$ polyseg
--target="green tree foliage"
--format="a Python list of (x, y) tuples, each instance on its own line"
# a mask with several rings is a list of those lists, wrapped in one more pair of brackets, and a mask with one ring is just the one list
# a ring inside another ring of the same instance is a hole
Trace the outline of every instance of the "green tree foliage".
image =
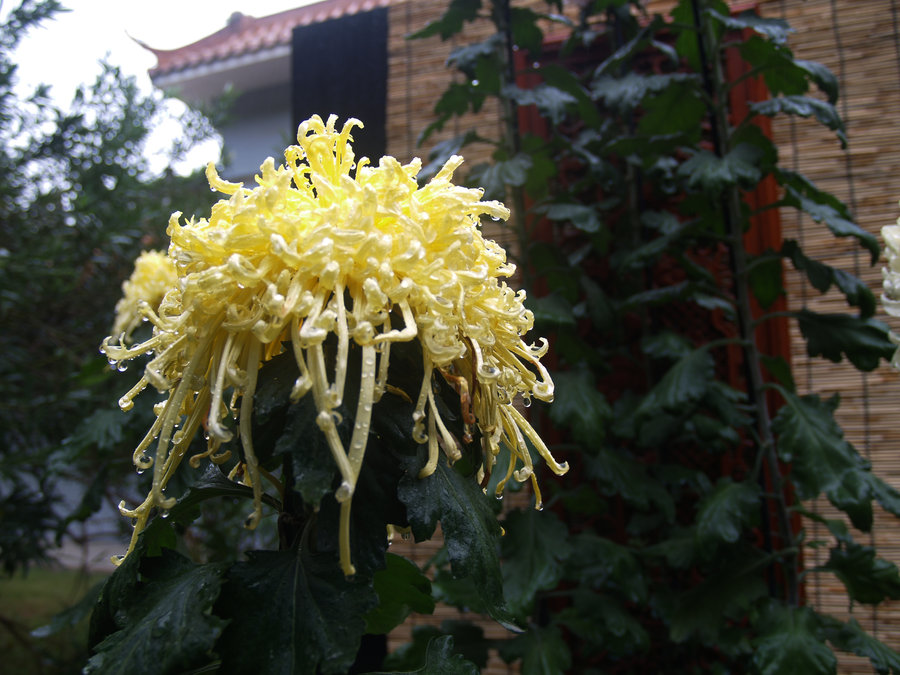
[[(150, 133), (166, 112), (163, 96), (141, 94), (134, 80), (106, 63), (93, 85), (80, 87), (67, 111), (56, 108), (49, 99), (47, 87), (40, 87), (22, 101), (13, 90), (16, 82), (15, 47), (31, 28), (60, 11), (59, 2), (28, 0), (10, 12), (0, 34), (0, 325), (0, 550), (0, 562), (7, 573), (41, 558), (73, 518), (84, 519), (97, 507), (108, 472), (128, 467), (127, 457), (109, 454), (129, 433), (115, 409), (118, 385), (109, 381), (108, 367), (98, 352), (99, 343), (109, 332), (121, 285), (141, 249), (164, 247), (164, 229), (170, 212), (177, 207), (188, 213), (208, 208), (212, 200), (201, 173), (182, 178), (167, 168), (161, 176), (151, 172), (145, 150)], [(86, 473), (95, 480), (95, 498), (70, 517), (60, 507), (56, 487), (61, 476), (77, 479)], [(208, 120), (190, 110), (181, 117), (183, 133), (169, 153), (173, 159), (214, 132)]]

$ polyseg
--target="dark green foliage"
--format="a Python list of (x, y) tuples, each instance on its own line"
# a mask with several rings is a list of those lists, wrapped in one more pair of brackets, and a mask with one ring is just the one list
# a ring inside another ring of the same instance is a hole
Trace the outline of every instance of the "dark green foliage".
[[(876, 295), (850, 271), (809, 257), (797, 241), (768, 240), (766, 252), (747, 252), (743, 236), (754, 218), (787, 206), (805, 214), (833, 236), (854, 238), (877, 262), (879, 241), (856, 224), (847, 206), (802, 175), (778, 166), (778, 150), (753, 121), (764, 116), (795, 116), (823, 126), (847, 141), (837, 106), (838, 79), (821, 64), (795, 58), (789, 46), (792, 29), (785, 21), (748, 11), (733, 15), (724, 1), (681, 0), (670, 15), (635, 18), (643, 2), (586, 2), (558, 54), (547, 47), (535, 58), (539, 8), (517, 14), (510, 31), (508, 0), (493, 0), (482, 8), (497, 30), (477, 45), (456, 46), (453, 110), (439, 105), (440, 123), (483, 106), (486, 94), (496, 96), (507, 116), (505, 132), (495, 143), (495, 169), (473, 172), (473, 182), (487, 177), (492, 194), (504, 189), (520, 207), (511, 221), (538, 331), (552, 335), (557, 399), (549, 411), (557, 452), (565, 452), (575, 471), (552, 486), (553, 516), (517, 510), (507, 514), (501, 548), (507, 602), (516, 614), (528, 613), (525, 633), (501, 642), (499, 651), (506, 660), (520, 660), (522, 672), (835, 672), (837, 649), (868, 657), (878, 673), (896, 670), (899, 656), (853, 621), (845, 624), (800, 604), (799, 551), (804, 544), (830, 547), (829, 560), (815, 572), (840, 578), (852, 601), (877, 604), (900, 591), (897, 569), (851, 537), (850, 526), (867, 533), (873, 526), (875, 501), (891, 514), (900, 515), (900, 493), (873, 474), (834, 420), (838, 401), (797, 394), (789, 363), (755, 328), (794, 320), (812, 356), (872, 371), (895, 351), (885, 326), (874, 320)], [(785, 312), (784, 261), (803, 274), (815, 291), (842, 293), (853, 313)], [(445, 602), (484, 611), (486, 606), (470, 581), (452, 580), (441, 565), (437, 558), (436, 591)], [(761, 76), (771, 94), (765, 101), (748, 100), (745, 77), (728, 82), (724, 62), (741, 57), (752, 75)], [(510, 35), (529, 46), (528, 81), (542, 81), (526, 89), (499, 44)], [(809, 542), (790, 520), (795, 510), (827, 525), (828, 541)], [(793, 502), (825, 496), (850, 522), (812, 515)], [(781, 187), (779, 202), (748, 204), (742, 197), (770, 176)], [(520, 105), (533, 105), (548, 121), (543, 139), (514, 116)], [(468, 18), (452, 7), (439, 25), (462, 39)], [(507, 80), (475, 95), (471, 82), (476, 69)], [(750, 104), (743, 119), (729, 109), (731, 93)]]
[[(336, 557), (329, 555), (313, 555), (302, 546), (294, 550), (251, 552), (247, 561), (237, 563), (230, 568), (218, 610), (229, 622), (218, 648), (222, 657), (222, 667), (230, 672), (301, 673), (344, 673), (354, 660), (365, 625), (363, 617), (377, 602), (370, 580), (344, 578)], [(266, 613), (263, 621), (258, 613), (262, 607)]]

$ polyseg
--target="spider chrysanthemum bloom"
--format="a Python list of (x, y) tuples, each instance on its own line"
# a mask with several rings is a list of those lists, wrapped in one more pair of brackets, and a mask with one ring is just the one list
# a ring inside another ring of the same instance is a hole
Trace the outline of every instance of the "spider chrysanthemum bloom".
[[(882, 268), (883, 283), (882, 306), (887, 313), (896, 317), (900, 317), (900, 218), (897, 225), (884, 226), (881, 231), (882, 237), (885, 244), (885, 253), (888, 265)], [(892, 357), (892, 364), (895, 368), (900, 369), (900, 347)], [(891, 332), (889, 337), (896, 343), (900, 343), (895, 333)]]
[[(251, 414), (259, 367), (287, 348), (292, 351), (300, 373), (290, 398), (313, 396), (319, 425), (342, 477), (334, 496), (340, 503), (340, 558), (344, 573), (352, 573), (349, 532), (351, 502), (365, 454), (374, 404), (392, 385), (386, 380), (392, 344), (417, 339), (422, 346), (423, 374), (419, 391), (408, 393), (415, 406), (408, 431), (417, 442), (427, 444), (429, 460), (420, 475), (433, 473), (442, 449), (451, 462), (460, 456), (459, 441), (441, 420), (432, 385), (433, 377), (444, 377), (459, 392), (464, 423), (478, 426), (483, 448), (482, 476), (491, 469), (502, 443), (511, 450), (499, 492), (510, 477), (536, 485), (527, 438), (556, 473), (566, 472), (512, 402), (517, 396), (552, 401), (554, 385), (539, 359), (547, 350), (546, 340), (530, 346), (521, 339), (531, 329), (534, 315), (523, 306), (524, 292), (515, 292), (501, 280), (514, 272), (502, 248), (481, 236), (479, 217), (507, 218), (508, 210), (499, 202), (481, 201), (482, 191), (455, 186), (450, 178), (463, 159), (455, 156), (421, 189), (416, 181), (420, 160), (405, 165), (385, 156), (376, 168), (353, 156), (350, 131), (362, 123), (351, 119), (338, 131), (333, 116), (325, 124), (317, 115), (299, 126), (298, 145), (287, 148), (283, 166), (266, 159), (253, 190), (221, 180), (211, 164), (207, 172), (211, 187), (231, 196), (213, 206), (210, 218), (180, 224), (180, 213), (173, 214), (167, 231), (172, 241), (168, 253), (176, 264), (179, 280), (150, 319), (155, 327), (152, 338), (131, 348), (104, 342), (105, 354), (115, 361), (153, 353), (139, 383), (121, 400), (124, 406), (148, 384), (169, 394), (152, 428), (133, 456), (138, 469), (153, 467), (153, 484), (147, 500), (135, 509), (119, 508), (137, 522), (131, 550), (153, 507), (170, 508), (175, 502), (162, 493), (201, 423), (209, 436), (208, 451), (190, 460), (225, 461), (219, 447), (232, 437), (225, 418), (236, 413), (243, 454), (242, 473), (254, 492), (254, 509), (246, 524), (253, 528), (261, 516), (261, 479), (251, 435)], [(351, 340), (360, 348), (359, 391), (350, 440), (345, 447), (337, 431), (337, 409), (343, 402)], [(335, 356), (327, 359), (324, 342), (335, 335)], [(146, 452), (155, 441), (155, 456)]]
[(135, 261), (133, 273), (122, 285), (123, 295), (116, 305), (115, 310), (116, 315), (113, 327), (113, 334), (126, 341), (148, 314), (148, 310), (155, 311), (166, 294), (177, 282), (177, 275), (174, 261), (165, 252), (153, 251), (143, 251)]

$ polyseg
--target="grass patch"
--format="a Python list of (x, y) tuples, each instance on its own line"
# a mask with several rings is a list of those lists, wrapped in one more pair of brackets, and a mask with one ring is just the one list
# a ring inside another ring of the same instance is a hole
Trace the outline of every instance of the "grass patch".
[(91, 587), (108, 575), (95, 573), (89, 574), (76, 570), (53, 568), (32, 568), (26, 575), (18, 574), (10, 578), (0, 578), (0, 653), (4, 654), (4, 672), (39, 675), (63, 675), (78, 673), (86, 660), (87, 620), (45, 638), (33, 638), (30, 631), (49, 623), (53, 616), (77, 603)]

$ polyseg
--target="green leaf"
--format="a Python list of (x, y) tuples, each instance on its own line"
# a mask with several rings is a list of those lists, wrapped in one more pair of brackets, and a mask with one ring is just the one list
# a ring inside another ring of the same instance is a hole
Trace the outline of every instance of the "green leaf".
[(825, 634), (830, 642), (838, 649), (855, 654), (870, 660), (875, 671), (881, 675), (900, 675), (900, 654), (876, 638), (865, 631), (852, 616), (845, 624), (831, 617), (819, 615)]
[(793, 63), (807, 73), (808, 75), (826, 95), (829, 103), (835, 104), (839, 97), (839, 83), (836, 76), (827, 67), (820, 63), (801, 59), (794, 59)]
[(606, 495), (621, 495), (628, 503), (641, 510), (653, 509), (663, 514), (670, 523), (675, 517), (675, 508), (672, 498), (663, 485), (649, 474), (646, 465), (625, 454), (611, 448), (605, 448), (594, 457), (589, 457), (587, 462), (588, 474), (598, 482), (598, 488)]
[(789, 35), (794, 32), (786, 20), (774, 18), (762, 18), (752, 10), (747, 10), (735, 15), (725, 15), (713, 9), (705, 10), (706, 15), (714, 19), (727, 29), (738, 31), (749, 29), (780, 45), (786, 43)]
[(697, 536), (701, 542), (719, 542), (736, 543), (741, 536), (744, 526), (758, 518), (760, 493), (758, 485), (748, 482), (734, 483), (730, 477), (724, 477), (719, 480), (714, 490), (700, 501), (696, 522)]
[(707, 114), (707, 106), (691, 80), (674, 83), (656, 95), (645, 99), (643, 107), (644, 113), (636, 127), (640, 136), (665, 140), (669, 135), (691, 145), (699, 140), (701, 127)]
[(773, 430), (778, 438), (778, 453), (782, 460), (791, 463), (791, 480), (801, 501), (814, 498), (824, 491), (829, 492), (838, 488), (848, 472), (856, 471), (859, 466), (860, 458), (851, 445), (844, 439), (842, 430), (833, 417), (837, 398), (825, 403), (817, 395), (798, 396), (781, 389), (785, 402), (773, 422)]
[[(604, 75), (595, 79), (591, 85), (591, 92), (595, 100), (601, 101), (609, 108), (620, 113), (627, 113), (638, 107), (647, 96), (657, 96), (673, 85), (690, 85), (698, 88), (700, 81), (700, 76), (692, 73), (677, 73), (644, 75), (630, 71), (619, 77)], [(680, 86), (680, 91), (685, 92), (688, 88)]]
[[(365, 626), (364, 615), (378, 603), (370, 580), (361, 576), (346, 578), (341, 571), (337, 558), (330, 555), (311, 555), (301, 548), (288, 551), (253, 551), (248, 553), (248, 561), (234, 564), (228, 572), (228, 581), (217, 609), (220, 615), (230, 620), (217, 646), (222, 658), (222, 671), (292, 675), (344, 673), (355, 660)], [(265, 608), (265, 620), (261, 622), (259, 613), (249, 608)]]
[[(452, 650), (479, 668), (485, 668), (488, 658), (488, 643), (485, 639), (483, 628), (464, 621), (444, 620), (439, 627), (431, 625), (417, 625), (412, 628), (412, 642), (401, 646), (386, 656), (383, 667), (392, 669), (392, 672), (421, 672), (416, 670), (427, 665), (429, 648), (432, 642), (445, 637), (452, 637)], [(426, 674), (433, 672), (443, 673), (443, 670), (431, 671), (425, 670)]]
[(565, 574), (567, 579), (577, 580), (582, 587), (609, 592), (623, 598), (629, 602), (639, 604), (645, 602), (648, 596), (647, 581), (633, 550), (626, 546), (592, 534), (582, 533), (571, 537), (571, 552), (565, 563)]
[(791, 314), (797, 319), (800, 330), (807, 341), (807, 353), (811, 356), (821, 356), (837, 363), (845, 356), (858, 370), (871, 371), (878, 367), (881, 359), (890, 361), (897, 347), (889, 339), (889, 329), (882, 323), (872, 318), (865, 319), (847, 314), (821, 314), (805, 310), (799, 310)]
[(791, 608), (782, 606), (772, 605), (756, 625), (765, 631), (754, 642), (753, 662), (762, 675), (781, 675), (789, 673), (835, 673), (837, 662), (833, 653), (824, 642), (824, 636), (815, 613), (808, 607)]
[(780, 113), (804, 117), (815, 117), (818, 122), (835, 132), (841, 143), (842, 148), (846, 148), (847, 140), (843, 122), (834, 105), (826, 101), (812, 97), (797, 95), (786, 95), (752, 103), (750, 106), (752, 113), (772, 117)]
[(583, 232), (588, 233), (593, 233), (599, 231), (601, 224), (595, 206), (575, 203), (557, 203), (547, 206), (544, 212), (547, 218), (554, 221), (570, 222), (577, 228)]
[(561, 578), (563, 570), (562, 564), (571, 551), (567, 538), (566, 526), (551, 511), (543, 512), (528, 508), (524, 510), (514, 510), (508, 513), (503, 524), (505, 534), (501, 541), (501, 551), (504, 561), (502, 569), (504, 581), (504, 594), (512, 611), (523, 618), (533, 605), (537, 592), (555, 587)]
[(441, 524), (447, 553), (454, 576), (468, 577), (474, 582), (489, 613), (497, 621), (514, 631), (518, 628), (504, 601), (502, 580), (498, 553), (500, 534), (500, 528), (487, 497), (472, 477), (464, 477), (451, 468), (443, 457), (438, 462), (435, 472), (426, 478), (417, 478), (417, 470), (411, 471), (402, 479), (398, 488), (398, 495), (407, 508), (408, 519), (416, 541), (428, 540), (432, 535), (439, 520)]
[[(479, 671), (477, 666), (460, 655), (454, 652), (454, 641), (452, 636), (447, 635), (433, 638), (428, 643), (426, 654), (425, 663), (420, 669), (403, 672), (424, 675), (478, 675)], [(389, 673), (371, 673), (368, 675), (404, 675), (397, 671)]]
[(718, 194), (728, 187), (733, 186), (748, 188), (756, 184), (762, 177), (758, 162), (764, 157), (762, 151), (754, 145), (747, 143), (739, 143), (722, 158), (707, 150), (699, 150), (679, 168), (679, 174), (687, 179), (688, 186), (695, 189), (701, 189), (708, 194)]
[(546, 116), (555, 125), (560, 125), (568, 111), (577, 101), (575, 97), (563, 90), (545, 83), (541, 83), (531, 89), (522, 89), (515, 85), (505, 85), (501, 92), (502, 96), (510, 98), (519, 106), (535, 105), (542, 115)]
[(767, 594), (762, 568), (771, 560), (754, 549), (741, 547), (717, 558), (717, 569), (707, 575), (705, 579), (688, 590), (677, 594), (672, 600), (672, 607), (669, 611), (670, 634), (673, 641), (683, 642), (696, 633), (706, 640), (714, 642), (723, 626), (723, 617), (746, 616), (747, 610), (753, 602)]
[(569, 629), (581, 640), (593, 645), (602, 645), (613, 654), (623, 656), (646, 651), (650, 645), (650, 637), (641, 623), (616, 600), (608, 595), (589, 592), (579, 589), (574, 596), (574, 605), (559, 612), (556, 617), (557, 621)]
[(506, 186), (521, 187), (526, 183), (532, 163), (530, 156), (521, 153), (510, 159), (498, 161), (490, 165), (480, 165), (472, 169), (470, 178), (471, 182), (479, 185), (484, 189), (486, 198), (499, 199), (506, 199)]
[[(170, 522), (188, 525), (200, 516), (199, 505), (205, 501), (219, 497), (252, 500), (253, 492), (251, 488), (228, 479), (217, 465), (209, 464), (202, 475), (177, 501), (175, 505), (169, 511)], [(268, 495), (267, 503), (278, 509), (278, 504)]]
[(701, 348), (691, 352), (674, 364), (644, 398), (634, 415), (639, 419), (651, 417), (665, 411), (676, 413), (685, 413), (704, 396), (714, 378), (714, 360), (707, 349)]
[(833, 195), (818, 189), (811, 181), (801, 174), (783, 169), (779, 169), (773, 173), (784, 188), (785, 194), (782, 203), (800, 209), (812, 217), (814, 221), (824, 223), (836, 237), (853, 236), (871, 253), (871, 264), (875, 265), (881, 254), (880, 243), (875, 236), (855, 224), (847, 206)]
[(146, 672), (150, 663), (154, 672), (183, 672), (209, 663), (213, 657), (213, 648), (226, 622), (210, 613), (219, 594), (222, 583), (223, 565), (198, 565), (167, 548), (160, 557), (142, 559), (140, 569), (144, 579), (122, 605), (114, 618), (119, 630), (110, 634), (94, 647), (94, 653), (85, 668), (84, 673), (129, 674)]
[(547, 627), (533, 627), (528, 631), (509, 640), (500, 643), (499, 650), (501, 658), (508, 663), (522, 659), (521, 670), (522, 675), (546, 675), (550, 673), (562, 673), (569, 672), (572, 664), (571, 652), (558, 626), (552, 625)]
[(445, 40), (462, 31), (464, 23), (475, 20), (481, 7), (481, 0), (451, 0), (446, 11), (440, 19), (430, 22), (422, 29), (408, 36), (409, 39), (420, 39), (440, 35), (441, 39)]
[(537, 22), (543, 17), (529, 8), (510, 7), (510, 25), (513, 41), (516, 46), (527, 50), (532, 58), (539, 56), (543, 47), (544, 35)]
[(603, 394), (598, 391), (593, 376), (588, 368), (577, 368), (570, 371), (562, 371), (554, 373), (553, 377), (555, 384), (555, 399), (549, 410), (550, 419), (561, 428), (571, 428), (573, 437), (588, 448), (596, 448), (603, 439), (606, 424), (612, 415), (612, 411)]
[(827, 562), (819, 568), (833, 572), (843, 583), (851, 600), (867, 604), (878, 604), (887, 598), (894, 599), (900, 598), (900, 575), (895, 564), (877, 556), (874, 548), (853, 543), (846, 543), (842, 546), (833, 548)]
[(541, 297), (529, 297), (525, 305), (533, 311), (535, 322), (552, 324), (558, 326), (574, 326), (576, 322), (573, 309), (569, 303), (557, 293)]
[(419, 569), (416, 564), (400, 556), (388, 553), (386, 557), (386, 568), (375, 573), (373, 582), (375, 591), (378, 596), (378, 605), (365, 616), (367, 634), (386, 634), (404, 621), (412, 611), (428, 615), (434, 612), (435, 603), (431, 593), (431, 582)]
[(780, 253), (791, 260), (795, 269), (806, 274), (812, 286), (822, 293), (827, 292), (832, 284), (836, 285), (845, 295), (849, 304), (859, 307), (862, 318), (868, 318), (874, 314), (876, 303), (875, 297), (866, 283), (854, 275), (807, 257), (802, 251), (795, 240), (785, 240)]

